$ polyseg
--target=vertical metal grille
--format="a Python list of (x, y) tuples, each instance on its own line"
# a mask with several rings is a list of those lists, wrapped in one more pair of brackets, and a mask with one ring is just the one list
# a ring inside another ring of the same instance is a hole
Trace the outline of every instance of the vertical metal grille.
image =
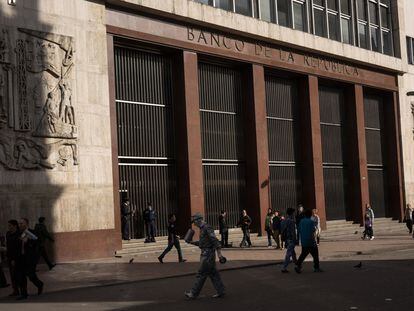
[(369, 186), (370, 202), (377, 216), (386, 216), (387, 204), (387, 193), (386, 170), (384, 163), (384, 144), (383, 131), (384, 127), (383, 100), (380, 96), (369, 95), (364, 97), (364, 106), (365, 128), (368, 169), (368, 180)]
[(115, 46), (115, 77), (118, 144), (118, 155), (121, 197), (128, 196), (136, 212), (131, 221), (131, 232), (133, 238), (139, 238), (144, 236), (144, 226), (142, 216), (143, 210), (147, 207), (147, 202), (151, 202), (158, 214), (157, 223), (157, 235), (167, 235), (166, 224), (168, 213), (176, 212), (176, 183), (175, 160), (172, 102), (172, 63), (169, 57), (158, 52)]
[(347, 172), (344, 153), (344, 148), (346, 143), (345, 136), (345, 127), (344, 94), (342, 89), (322, 86), (319, 88), (320, 106), (321, 138), (322, 142), (323, 173), (324, 177), (324, 182), (325, 202), (327, 219), (331, 220), (340, 219), (344, 219), (346, 215), (347, 202), (346, 198), (347, 186)]
[(268, 134), (269, 158), (270, 186), (272, 209), (283, 211), (290, 207), (295, 208), (299, 203), (301, 199), (302, 187), (300, 173), (300, 164), (297, 159), (298, 151), (298, 125), (297, 121), (298, 109), (298, 89), (295, 81), (286, 79), (282, 79), (271, 75), (266, 75), (265, 79)]
[(241, 120), (243, 98), (242, 91), (241, 72), (235, 68), (215, 64), (200, 62), (199, 68), (200, 110), (204, 185), (206, 216), (208, 223), (217, 228), (219, 215), (221, 210), (227, 210), (229, 225), (233, 227), (237, 224), (241, 211), (244, 207), (245, 197), (245, 174), (243, 136), (243, 130)]

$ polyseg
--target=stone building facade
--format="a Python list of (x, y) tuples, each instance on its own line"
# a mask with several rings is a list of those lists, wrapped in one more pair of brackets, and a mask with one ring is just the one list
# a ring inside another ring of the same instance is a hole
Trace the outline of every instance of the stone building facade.
[[(414, 97), (407, 95), (414, 90), (414, 65), (408, 65), (406, 37), (414, 37), (414, 25), (405, 15), (413, 5), (409, 0), (316, 1), (262, 1), (124, 0), (93, 1), (83, 0), (17, 0), (15, 6), (0, 1), (0, 227), (3, 231), (9, 218), (28, 217), (33, 224), (40, 215), (45, 217), (56, 239), (53, 249), (57, 261), (109, 256), (122, 247), (120, 231), (120, 201), (129, 196), (135, 213), (131, 221), (133, 239), (143, 236), (142, 211), (150, 201), (158, 213), (158, 234), (163, 235), (166, 216), (172, 212), (177, 214), (181, 232), (188, 228), (191, 213), (201, 211), (214, 226), (220, 209), (228, 210), (231, 225), (236, 225), (239, 211), (245, 208), (254, 219), (252, 229), (261, 233), (267, 208), (283, 210), (301, 203), (310, 208), (318, 208), (324, 228), (327, 220), (346, 219), (361, 223), (365, 204), (370, 202), (381, 216), (402, 220), (404, 204), (414, 199), (412, 158)], [(284, 15), (283, 2), (289, 4)]]

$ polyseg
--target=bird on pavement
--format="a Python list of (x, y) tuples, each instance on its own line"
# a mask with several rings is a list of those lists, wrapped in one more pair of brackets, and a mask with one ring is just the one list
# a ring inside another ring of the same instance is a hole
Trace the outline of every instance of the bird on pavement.
[(353, 267), (355, 268), (361, 268), (362, 266), (362, 262), (359, 262), (358, 264)]

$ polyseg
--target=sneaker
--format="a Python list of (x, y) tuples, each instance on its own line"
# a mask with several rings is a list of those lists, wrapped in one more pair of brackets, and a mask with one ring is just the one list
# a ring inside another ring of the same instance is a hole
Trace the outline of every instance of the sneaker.
[(49, 266), (49, 270), (51, 270), (57, 265), (55, 264), (51, 264), (53, 265)]
[(161, 263), (163, 263), (163, 258), (162, 257), (158, 257), (158, 261)]
[(25, 300), (29, 297), (27, 295), (23, 295), (18, 297), (15, 299), (19, 301), (21, 300)]
[(314, 271), (315, 273), (324, 272), (322, 269), (318, 268), (316, 269), (314, 269)]
[(223, 293), (216, 293), (216, 294), (211, 297), (213, 298), (221, 298), (225, 296), (225, 295), (224, 291)]
[(302, 271), (300, 267), (296, 266), (295, 267), (294, 269), (296, 273), (300, 274)]
[(185, 297), (190, 300), (196, 299), (197, 297), (190, 291), (188, 292), (184, 292)]
[(370, 239), (370, 240), (374, 240), (375, 237), (373, 235)]
[(365, 237), (361, 237), (362, 240), (365, 240)]
[(284, 273), (288, 273), (290, 272), (286, 269), (282, 269), (281, 272)]
[(183, 259), (179, 260), (179, 263), (183, 263), (187, 261), (186, 259)]
[(270, 244), (268, 247), (269, 249), (273, 247), (271, 246)]

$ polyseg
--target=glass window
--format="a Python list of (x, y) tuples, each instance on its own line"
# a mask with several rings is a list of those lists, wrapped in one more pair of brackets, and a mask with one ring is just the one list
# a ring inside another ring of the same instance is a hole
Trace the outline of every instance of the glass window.
[(235, 12), (240, 14), (248, 16), (252, 16), (252, 13), (251, 0), (239, 0), (235, 1)]
[(383, 35), (383, 53), (389, 55), (393, 56), (392, 43), (392, 36), (390, 31), (382, 31)]
[(293, 9), (294, 23), (294, 28), (300, 30), (305, 31), (307, 30), (306, 23), (306, 15), (305, 4), (301, 2), (293, 2)]
[(336, 0), (328, 0), (327, 3), (327, 5), (329, 9), (337, 11), (338, 10), (337, 5), (337, 4)]
[(323, 36), (326, 37), (327, 33), (326, 29), (325, 14), (324, 10), (314, 9), (314, 18), (315, 30), (315, 34), (319, 36)]
[(274, 2), (274, 0), (260, 0), (260, 18), (265, 21), (271, 22), (274, 21), (273, 14), (273, 7), (272, 2)]
[(346, 18), (342, 18), (341, 20), (342, 28), (342, 39), (344, 43), (352, 44), (352, 40), (351, 35), (352, 37), (351, 28), (351, 20)]
[(370, 21), (372, 24), (379, 25), (378, 20), (378, 6), (377, 4), (370, 1), (369, 2), (369, 9)]
[(341, 13), (349, 15), (351, 15), (349, 3), (349, 0), (341, 0)]
[(215, 0), (215, 6), (222, 9), (232, 11), (233, 9), (233, 4), (232, 0)]
[(379, 38), (379, 29), (376, 27), (371, 27), (371, 47), (373, 51), (380, 51)]
[(407, 37), (406, 36), (407, 45), (408, 63), (410, 64), (414, 64), (414, 48), (413, 44), (414, 42), (413, 38)]
[(200, 3), (209, 5), (213, 5), (213, 0), (195, 0), (195, 1)]
[(316, 5), (325, 6), (324, 0), (313, 0), (313, 3)]
[(360, 47), (365, 49), (368, 48), (368, 42), (367, 44), (368, 34), (368, 29), (367, 25), (366, 25), (359, 23), (358, 26), (358, 31)]
[(389, 28), (390, 28), (389, 21), (389, 9), (383, 6), (380, 7), (381, 13), (381, 19), (382, 27)]
[(358, 18), (362, 20), (367, 20), (367, 14), (366, 5), (366, 1), (364, 0), (357, 0)]
[(277, 3), (278, 23), (283, 26), (289, 26), (289, 12), (290, 0), (278, 0)]
[(339, 40), (338, 22), (339, 22), (338, 18), (338, 14), (328, 14), (329, 32), (329, 38), (333, 40)]

